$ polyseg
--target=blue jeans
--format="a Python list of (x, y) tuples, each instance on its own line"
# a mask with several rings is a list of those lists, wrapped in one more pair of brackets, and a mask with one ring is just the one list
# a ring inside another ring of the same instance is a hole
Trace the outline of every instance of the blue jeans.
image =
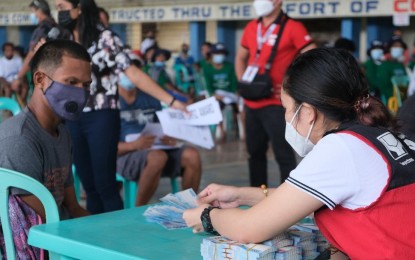
[(118, 110), (113, 110), (105, 109), (105, 110), (83, 113), (78, 121), (69, 121), (66, 123), (71, 133), (73, 145), (73, 149), (74, 161), (77, 171), (87, 195), (87, 210), (94, 214), (118, 210), (123, 208), (123, 204), (117, 187), (116, 178), (116, 170), (117, 148), (120, 131), (120, 118)]

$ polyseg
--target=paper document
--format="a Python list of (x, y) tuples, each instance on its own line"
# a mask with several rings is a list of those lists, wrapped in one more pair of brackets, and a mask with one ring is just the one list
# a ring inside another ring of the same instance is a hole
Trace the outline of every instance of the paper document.
[(221, 122), (223, 119), (219, 104), (215, 97), (211, 97), (188, 106), (187, 107), (189, 114), (185, 114), (184, 112), (178, 110), (172, 109), (166, 109), (167, 113), (171, 120), (182, 124), (202, 126), (215, 125)]
[(207, 149), (210, 149), (214, 147), (214, 144), (210, 129), (208, 126), (198, 126), (188, 125), (183, 122), (179, 122), (176, 120), (172, 119), (171, 114), (168, 112), (171, 110), (165, 110), (159, 111), (157, 113), (158, 118), (162, 125), (163, 131), (166, 135), (171, 137), (189, 142)]
[(222, 90), (216, 90), (215, 93), (216, 95), (221, 96), (223, 97), (222, 102), (227, 105), (234, 103), (237, 104), (238, 102), (238, 96), (235, 94), (234, 93)]
[(161, 138), (165, 135), (162, 128), (160, 123), (146, 123), (145, 127), (144, 128), (140, 133), (134, 134), (130, 134), (126, 135), (125, 142), (132, 142), (136, 140), (142, 135), (155, 136), (156, 138), (153, 145), (150, 149), (153, 150), (164, 150), (175, 149), (179, 148), (183, 146), (183, 143), (177, 143), (176, 145), (172, 146), (163, 144), (160, 139)]

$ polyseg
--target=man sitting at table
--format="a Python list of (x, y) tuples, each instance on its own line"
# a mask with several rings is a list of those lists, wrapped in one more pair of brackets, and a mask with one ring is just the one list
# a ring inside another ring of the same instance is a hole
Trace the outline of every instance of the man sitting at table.
[[(20, 114), (3, 122), (0, 126), (0, 167), (9, 169), (23, 173), (41, 182), (51, 192), (57, 203), (61, 219), (75, 218), (90, 214), (78, 204), (75, 195), (71, 168), (72, 162), (72, 150), (69, 132), (63, 124), (63, 120), (75, 120), (82, 111), (88, 96), (88, 90), (91, 80), (90, 56), (82, 46), (72, 41), (62, 40), (49, 41), (41, 46), (34, 56), (31, 65), (31, 72), (33, 77), (34, 91), (29, 104)], [(11, 220), (17, 252), (21, 259), (25, 259), (32, 254), (28, 252), (27, 238), (21, 238), (27, 234), (30, 227), (27, 223), (22, 223), (13, 218), (23, 215), (23, 220), (30, 219), (24, 215), (34, 216), (38, 215), (45, 221), (45, 211), (39, 199), (27, 192), (19, 189), (11, 189), (11, 196), (9, 200)], [(18, 239), (24, 240), (22, 245), (15, 241)], [(38, 250), (36, 254), (40, 254)]]
[(159, 101), (137, 89), (129, 79), (121, 74), (119, 84), (119, 100), (121, 119), (121, 129), (120, 140), (118, 146), (117, 172), (125, 178), (129, 180), (137, 181), (139, 187), (135, 205), (138, 206), (147, 204), (157, 189), (159, 182), (161, 176), (175, 177), (182, 176), (182, 189), (193, 188), (196, 193), (200, 184), (201, 170), (201, 161), (199, 153), (196, 149), (188, 146), (176, 147), (178, 140), (165, 136), (160, 140), (163, 145), (171, 146), (174, 149), (162, 150), (150, 150), (156, 140), (155, 136), (141, 135), (134, 141), (130, 142), (126, 142), (126, 136), (130, 134), (139, 134), (144, 128), (147, 123), (157, 122), (156, 111), (161, 110), (161, 105)]

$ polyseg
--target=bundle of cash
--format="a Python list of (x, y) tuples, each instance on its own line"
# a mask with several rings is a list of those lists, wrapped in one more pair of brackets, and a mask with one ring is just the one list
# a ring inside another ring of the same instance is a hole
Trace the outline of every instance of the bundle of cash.
[(201, 253), (204, 259), (225, 259), (229, 260), (238, 259), (261, 259), (284, 260), (305, 260), (317, 258), (327, 247), (328, 243), (315, 224), (313, 219), (310, 217), (303, 221), (293, 226), (286, 232), (282, 233), (270, 240), (265, 241), (260, 244), (241, 244), (221, 236), (205, 238), (201, 246)]
[(302, 248), (300, 247), (293, 246), (289, 246), (287, 247), (283, 247), (278, 249), (278, 252), (275, 257), (275, 260), (302, 260)]
[(275, 259), (277, 248), (261, 244), (244, 244), (233, 241), (221, 236), (214, 237), (210, 237), (204, 239), (201, 245), (201, 252), (203, 259), (229, 260), (234, 259), (267, 260), (271, 260)]
[(155, 222), (159, 224), (168, 229), (175, 229), (186, 228), (187, 226), (185, 222), (182, 217), (183, 212), (187, 209), (198, 207), (196, 201), (197, 196), (192, 189), (187, 189), (187, 190), (175, 193), (176, 194), (169, 194), (160, 199), (162, 202), (148, 208), (144, 213), (144, 215), (149, 222)]

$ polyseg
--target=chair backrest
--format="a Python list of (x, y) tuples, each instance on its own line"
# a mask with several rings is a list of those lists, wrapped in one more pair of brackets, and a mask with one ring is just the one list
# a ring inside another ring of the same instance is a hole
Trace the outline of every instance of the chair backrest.
[(15, 250), (9, 216), (9, 200), (10, 188), (13, 187), (21, 189), (30, 192), (40, 200), (44, 207), (46, 215), (46, 222), (49, 223), (57, 222), (60, 220), (58, 208), (55, 199), (45, 186), (36, 180), (28, 176), (18, 172), (2, 168), (0, 168), (0, 210), (1, 228), (2, 226), (5, 241), (7, 258), (10, 260), (15, 259)]
[(21, 109), (18, 103), (14, 100), (10, 98), (2, 97), (0, 97), (0, 110), (8, 110), (12, 112), (13, 116), (14, 116), (21, 112)]

